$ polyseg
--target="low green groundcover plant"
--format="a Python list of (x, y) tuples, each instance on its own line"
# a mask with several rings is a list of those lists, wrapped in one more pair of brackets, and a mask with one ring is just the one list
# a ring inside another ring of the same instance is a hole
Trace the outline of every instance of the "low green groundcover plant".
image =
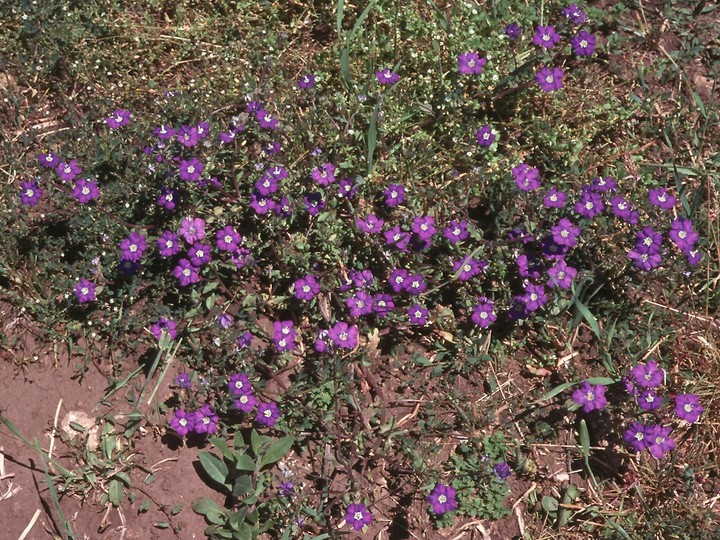
[[(330, 529), (335, 516), (358, 532), (373, 527), (373, 489), (355, 473), (341, 508), (318, 505), (292, 474), (284, 475), (277, 466), (293, 447), (300, 454), (343, 410), (360, 408), (351, 398), (358, 366), (370, 366), (379, 335), (389, 345), (417, 342), (427, 347), (456, 347), (446, 353), (473, 363), (490, 341), (541, 331), (547, 324), (585, 321), (600, 337), (597, 319), (586, 306), (594, 284), (632, 310), (632, 299), (658, 279), (691, 273), (704, 257), (685, 186), (666, 185), (660, 176), (631, 177), (618, 162), (586, 167), (583, 154), (593, 134), (572, 144), (561, 142), (563, 126), (526, 120), (563, 109), (567, 91), (591, 68), (602, 40), (580, 7), (547, 4), (538, 12), (487, 12), (473, 3), (458, 3), (451, 20), (438, 9), (430, 11), (427, 50), (397, 50), (390, 41), (369, 52), (361, 43), (374, 43), (372, 9), (382, 14), (384, 2), (371, 2), (348, 32), (339, 2), (338, 29), (346, 38), (327, 55), (337, 54), (337, 68), (260, 79), (249, 73), (246, 93), (220, 111), (192, 108), (192, 93), (168, 92), (158, 100), (157, 114), (136, 114), (130, 105), (115, 104), (76, 141), (60, 138), (40, 152), (19, 186), (19, 201), (24, 206), (18, 239), (54, 278), (47, 298), (69, 319), (87, 323), (98, 343), (123, 336), (154, 341), (168, 363), (172, 357), (188, 366), (176, 379), (167, 430), (191, 444), (210, 443), (221, 455), (203, 450), (199, 459), (213, 486), (229, 499), (225, 509), (206, 499), (194, 506), (209, 522), (208, 536), (246, 539), (268, 531), (289, 538), (311, 522)], [(606, 358), (603, 376), (555, 390), (572, 390), (573, 409), (608, 412), (605, 386), (625, 384), (629, 401), (613, 403), (611, 414), (629, 449), (661, 459), (675, 447), (670, 432), (675, 421), (696, 422), (704, 409), (696, 396), (682, 389), (663, 399), (661, 359), (637, 362), (623, 379), (623, 367)], [(436, 526), (448, 526), (458, 515), (489, 520), (506, 515), (507, 478), (514, 473), (501, 430), (483, 439), (462, 443), (445, 463), (426, 463), (425, 481), (416, 488)], [(557, 148), (537, 144), (553, 130)], [(421, 35), (425, 28), (414, 19), (408, 31)], [(526, 124), (528, 132), (513, 129), (516, 117)], [(660, 412), (674, 406), (675, 419)]]

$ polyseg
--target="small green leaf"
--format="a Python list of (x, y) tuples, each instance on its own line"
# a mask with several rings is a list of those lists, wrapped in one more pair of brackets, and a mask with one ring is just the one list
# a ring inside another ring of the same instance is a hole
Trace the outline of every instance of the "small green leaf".
[(290, 436), (287, 436), (272, 442), (267, 450), (261, 459), (260, 468), (261, 469), (268, 465), (273, 464), (283, 458), (288, 453), (294, 442), (294, 438)]
[(242, 475), (237, 478), (234, 485), (233, 492), (233, 496), (241, 498), (253, 491), (252, 483), (252, 479), (246, 475)]
[(127, 473), (120, 471), (111, 476), (113, 477), (111, 478), (116, 478), (120, 480), (125, 486), (130, 487), (131, 483), (130, 477), (129, 477)]
[(171, 515), (176, 515), (180, 513), (184, 507), (184, 503), (177, 503), (171, 507), (170, 512)]
[(122, 500), (124, 492), (123, 485), (121, 481), (116, 479), (112, 479), (108, 485), (108, 500), (115, 506), (119, 506)]
[(566, 390), (578, 384), (578, 383), (573, 381), (569, 381), (558, 386), (551, 390), (537, 401), (538, 403), (549, 400)]
[(150, 500), (144, 500), (138, 509), (138, 514), (144, 513), (148, 511), (150, 509), (151, 505), (151, 504)]
[(197, 514), (205, 516), (209, 513), (213, 513), (218, 514), (223, 513), (221, 509), (215, 501), (206, 497), (204, 497), (199, 499), (192, 504), (192, 508)]
[(166, 521), (161, 521), (163, 522), (157, 522), (152, 525), (155, 527), (161, 529), (166, 529), (170, 527), (170, 523)]
[(203, 452), (199, 453), (199, 459), (204, 470), (213, 481), (220, 486), (229, 487), (226, 483), (229, 473), (229, 471), (226, 465), (220, 458), (209, 452)]
[(76, 422), (71, 421), (70, 423), (69, 421), (69, 426), (74, 430), (82, 433), (83, 432), (85, 431), (85, 427), (80, 424)]
[(145, 478), (144, 483), (145, 485), (149, 485), (153, 483), (156, 479), (156, 475), (152, 474), (150, 474)]
[(579, 426), (579, 434), (582, 450), (583, 455), (586, 465), (589, 459), (590, 453), (590, 439), (586, 421), (582, 419)]
[(552, 514), (558, 511), (559, 505), (557, 500), (553, 497), (547, 496), (543, 496), (541, 503), (542, 507), (547, 514)]
[(242, 454), (235, 452), (235, 460), (236, 464), (235, 466), (236, 470), (241, 471), (255, 471), (256, 466), (254, 461), (248, 454)]

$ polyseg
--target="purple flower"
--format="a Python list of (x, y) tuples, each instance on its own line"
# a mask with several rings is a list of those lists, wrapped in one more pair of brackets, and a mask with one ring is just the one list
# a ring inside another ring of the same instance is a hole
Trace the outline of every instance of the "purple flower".
[(40, 164), (44, 167), (51, 168), (56, 168), (60, 161), (60, 157), (55, 153), (51, 151), (45, 154), (41, 153), (38, 156), (38, 160)]
[(525, 293), (522, 297), (524, 303), (527, 311), (532, 312), (537, 310), (548, 302), (544, 287), (540, 285), (529, 284), (525, 286)]
[(443, 235), (452, 245), (468, 238), (469, 234), (467, 221), (464, 220), (460, 221), (452, 220), (443, 231)]
[(310, 193), (304, 197), (304, 204), (307, 211), (311, 216), (315, 216), (319, 213), (325, 208), (326, 204), (322, 197), (322, 193), (318, 191)]
[(311, 74), (306, 74), (298, 80), (298, 86), (302, 89), (310, 89), (314, 87), (315, 83), (316, 76)]
[(235, 266), (239, 270), (245, 267), (249, 263), (253, 263), (254, 261), (251, 257), (251, 253), (249, 249), (245, 247), (239, 247), (237, 251), (231, 256), (230, 260)]
[(477, 144), (482, 147), (490, 147), (497, 137), (495, 133), (490, 125), (486, 124), (476, 131), (476, 136)]
[(105, 119), (106, 124), (112, 129), (117, 129), (121, 127), (125, 126), (130, 122), (131, 114), (129, 111), (121, 109), (116, 109), (111, 116)]
[(553, 240), (556, 244), (563, 246), (573, 247), (577, 244), (577, 240), (580, 234), (580, 229), (576, 227), (566, 218), (562, 218), (557, 225), (552, 227), (551, 229)]
[(598, 192), (605, 192), (612, 191), (617, 189), (617, 183), (610, 177), (596, 177), (589, 188), (590, 190)]
[(501, 462), (496, 464), (493, 468), (493, 470), (498, 479), (503, 480), (507, 479), (512, 474), (509, 465), (505, 462)]
[(419, 274), (414, 274), (408, 276), (405, 282), (404, 291), (407, 292), (413, 296), (419, 295), (427, 290), (427, 286), (424, 279), (423, 275)]
[(197, 132), (200, 139), (201, 140), (206, 138), (209, 134), (210, 126), (209, 122), (200, 122), (196, 127)]
[(222, 328), (226, 329), (233, 325), (233, 316), (226, 312), (224, 312), (217, 316), (217, 322)]
[(86, 204), (100, 196), (100, 192), (97, 185), (97, 181), (86, 180), (81, 178), (76, 181), (72, 194), (72, 196), (82, 204)]
[(160, 194), (157, 199), (157, 204), (162, 207), (169, 211), (174, 210), (179, 199), (179, 195), (177, 191), (173, 189), (167, 187), (163, 187)]
[(258, 403), (257, 398), (253, 394), (250, 393), (246, 394), (240, 394), (238, 398), (234, 400), (233, 405), (236, 408), (247, 414), (249, 414), (255, 407)]
[(170, 422), (170, 427), (181, 437), (185, 437), (190, 432), (194, 430), (195, 418), (195, 413), (188, 413), (181, 409), (175, 411), (173, 419)]
[(253, 338), (252, 332), (246, 331), (241, 335), (237, 338), (236, 342), (239, 348), (247, 348), (251, 345)]
[(336, 347), (347, 349), (352, 349), (357, 346), (359, 333), (357, 325), (350, 326), (346, 323), (342, 321), (338, 321), (328, 332), (328, 336)]
[(647, 448), (649, 444), (648, 436), (646, 432), (648, 428), (643, 424), (633, 421), (623, 435), (623, 440), (636, 452), (640, 452)]
[(555, 30), (553, 26), (537, 26), (534, 34), (532, 40), (535, 45), (549, 49), (551, 48), (560, 41), (560, 36)]
[(348, 199), (352, 199), (358, 190), (358, 186), (356, 186), (352, 178), (344, 178), (339, 180), (338, 189), (338, 194), (340, 197), (344, 197)]
[(404, 186), (397, 184), (391, 184), (382, 192), (385, 196), (385, 202), (387, 206), (392, 207), (396, 206), (403, 203), (405, 199), (405, 190)]
[(543, 206), (546, 208), (562, 208), (566, 200), (567, 196), (564, 192), (559, 191), (553, 187), (548, 190), (543, 200)]
[(644, 388), (656, 388), (662, 384), (664, 380), (664, 370), (654, 361), (650, 360), (645, 364), (638, 364), (631, 369), (631, 376), (637, 385)]
[(371, 234), (376, 234), (381, 232), (384, 224), (384, 220), (380, 219), (374, 213), (369, 215), (364, 219), (360, 218), (356, 218), (356, 224), (360, 230), (366, 233)]
[(543, 66), (535, 75), (536, 80), (544, 92), (550, 92), (561, 89), (563, 86), (564, 71), (559, 67), (550, 68)]
[(266, 196), (261, 195), (257, 193), (253, 193), (251, 196), (251, 200), (250, 205), (251, 207), (257, 215), (263, 215), (275, 209), (275, 202), (270, 198)]
[(637, 233), (636, 234), (636, 239), (635, 250), (640, 253), (658, 253), (660, 249), (662, 241), (662, 235), (649, 226), (647, 226)]
[(541, 239), (541, 250), (544, 257), (554, 260), (559, 260), (564, 258), (570, 248), (567, 246), (560, 245), (555, 242), (551, 234)]
[(437, 229), (434, 225), (434, 218), (430, 216), (414, 216), (411, 228), (412, 231), (424, 240), (428, 240), (432, 238), (433, 235), (437, 233)]
[(456, 273), (460, 272), (457, 278), (463, 281), (467, 281), (483, 272), (488, 265), (488, 263), (484, 261), (479, 261), (468, 256), (453, 263), (453, 272)]
[(246, 374), (244, 373), (237, 373), (230, 376), (228, 383), (228, 388), (232, 396), (236, 397), (240, 395), (249, 395), (253, 393), (252, 387)]
[(670, 230), (668, 235), (678, 248), (685, 252), (691, 251), (693, 248), (699, 237), (698, 233), (694, 231), (692, 223), (689, 219), (683, 218), (678, 218), (672, 221)]
[(205, 167), (195, 156), (189, 160), (180, 160), (179, 175), (180, 179), (187, 181), (198, 181)]
[(146, 237), (137, 232), (133, 231), (129, 236), (121, 242), (119, 246), (122, 251), (121, 258), (135, 262), (139, 261), (147, 248)]
[(355, 531), (360, 531), (366, 526), (371, 524), (373, 520), (371, 513), (367, 509), (365, 504), (361, 503), (353, 503), (348, 505), (346, 513), (346, 520), (347, 524), (353, 527)]
[(428, 310), (418, 303), (415, 303), (407, 309), (407, 315), (408, 315), (410, 324), (414, 325), (423, 326), (427, 323), (427, 319), (429, 314)]
[(646, 272), (658, 267), (662, 262), (662, 258), (659, 252), (650, 252), (643, 250), (639, 250), (636, 246), (636, 248), (628, 252), (627, 257), (632, 260), (636, 267)]
[(277, 351), (280, 352), (291, 351), (295, 345), (295, 339), (296, 333), (294, 329), (294, 325), (292, 321), (289, 320), (285, 321), (275, 321), (273, 324), (274, 331), (273, 338)]
[(409, 272), (404, 269), (393, 269), (390, 274), (388, 281), (394, 293), (398, 293), (402, 292), (406, 289), (406, 284), (409, 278)]
[(661, 187), (662, 188), (653, 189), (649, 190), (648, 195), (649, 201), (652, 205), (660, 208), (663, 210), (669, 210), (673, 208), (677, 202), (677, 198), (668, 194), (665, 189)]
[(279, 179), (274, 176), (268, 172), (265, 172), (260, 179), (257, 180), (254, 184), (255, 189), (257, 193), (261, 195), (266, 197), (278, 191)]
[(660, 459), (665, 453), (670, 451), (675, 448), (676, 445), (674, 440), (669, 435), (673, 428), (656, 425), (654, 426), (648, 426), (646, 433), (648, 444), (648, 450), (653, 457)]
[(218, 421), (218, 417), (212, 410), (209, 405), (205, 404), (194, 414), (194, 431), (198, 434), (213, 434), (217, 429)]
[(189, 373), (180, 373), (175, 377), (174, 383), (177, 387), (185, 389), (191, 389), (192, 383)]
[(595, 50), (596, 40), (595, 36), (583, 30), (582, 30), (570, 41), (574, 54), (578, 56), (588, 56), (593, 54)]
[(219, 250), (233, 253), (237, 251), (239, 245), (243, 241), (242, 237), (232, 226), (228, 225), (223, 229), (216, 231), (216, 245)]
[(42, 190), (38, 186), (36, 182), (21, 182), (20, 187), (21, 187), (20, 198), (21, 203), (30, 207), (34, 207), (39, 201), (43, 194)]
[(255, 112), (255, 117), (259, 124), (261, 128), (266, 129), (274, 130), (277, 126), (278, 120), (272, 116), (269, 112), (263, 109), (261, 109)]
[(562, 10), (562, 14), (575, 25), (580, 25), (586, 22), (586, 15), (574, 2), (568, 6)]
[(626, 221), (631, 224), (637, 224), (639, 217), (639, 213), (633, 210), (629, 202), (620, 196), (616, 196), (610, 200), (611, 210), (614, 215)]
[(547, 282), (549, 287), (558, 287), (565, 290), (570, 289), (573, 280), (577, 274), (577, 269), (567, 265), (565, 261), (562, 258), (558, 263), (547, 271), (549, 278)]
[(278, 489), (281, 496), (286, 497), (291, 497), (294, 493), (294, 484), (289, 481), (281, 483)]
[(373, 301), (372, 307), (373, 311), (378, 317), (383, 318), (387, 316), (389, 312), (395, 308), (392, 296), (385, 294), (378, 294), (374, 296)]
[(179, 260), (177, 266), (174, 268), (173, 273), (174, 277), (179, 281), (180, 286), (186, 287), (185, 286), (199, 282), (199, 274), (197, 269), (193, 266), (189, 260), (183, 258)]
[(159, 317), (156, 323), (152, 325), (151, 332), (156, 339), (160, 342), (163, 332), (168, 334), (170, 340), (174, 340), (177, 335), (177, 323), (170, 319), (163, 317)]
[(582, 407), (584, 412), (588, 413), (594, 410), (601, 410), (606, 406), (607, 402), (605, 396), (606, 388), (602, 385), (592, 385), (586, 381), (582, 383), (581, 387), (573, 392), (572, 397), (573, 401)]
[(458, 69), (461, 74), (468, 75), (474, 74), (478, 75), (482, 73), (483, 69), (487, 62), (486, 58), (480, 58), (477, 52), (467, 52), (458, 56)]
[(601, 198), (599, 194), (590, 190), (584, 189), (579, 200), (574, 207), (575, 212), (584, 217), (590, 219), (601, 213), (604, 207)]
[(384, 68), (375, 72), (377, 80), (380, 84), (385, 85), (393, 85), (399, 81), (399, 74), (392, 72), (390, 68)]
[(653, 389), (647, 389), (640, 394), (637, 398), (638, 405), (641, 409), (645, 411), (658, 409), (662, 406), (663, 398), (657, 395)]
[(173, 231), (165, 230), (156, 241), (156, 243), (162, 257), (169, 257), (175, 255), (181, 251), (180, 239)]
[(495, 313), (495, 305), (493, 301), (484, 296), (479, 298), (471, 316), (471, 320), (477, 325), (482, 328), (487, 328), (498, 319)]
[(693, 423), (697, 421), (705, 408), (700, 405), (698, 396), (693, 394), (680, 394), (675, 396), (675, 406), (674, 411), (677, 417), (682, 419), (690, 423)]
[(59, 163), (56, 168), (56, 172), (63, 181), (71, 181), (77, 176), (82, 173), (82, 169), (77, 164), (76, 160), (70, 160), (72, 161)]
[(140, 268), (140, 264), (136, 262), (125, 259), (119, 259), (117, 269), (122, 276), (128, 277), (134, 275)]
[(256, 422), (267, 427), (273, 427), (276, 423), (280, 416), (280, 411), (277, 405), (273, 400), (269, 402), (260, 402), (257, 407)]
[(517, 23), (514, 22), (507, 25), (504, 30), (504, 34), (513, 40), (517, 39), (521, 33), (521, 29)]
[(431, 492), (428, 496), (428, 500), (431, 506), (432, 512), (436, 515), (442, 515), (457, 508), (456, 495), (455, 489), (445, 484), (437, 483)]
[(336, 181), (335, 175), (336, 167), (333, 163), (326, 163), (312, 170), (311, 175), (312, 179), (320, 185), (322, 186), (326, 186)]
[(516, 186), (523, 191), (530, 191), (540, 187), (539, 174), (539, 170), (535, 167), (531, 167), (525, 163), (521, 163), (512, 168), (512, 173)]
[(312, 275), (309, 274), (295, 281), (294, 286), (294, 293), (296, 298), (308, 301), (313, 299), (320, 291), (320, 286), (317, 282), (316, 278)]
[(188, 244), (192, 244), (205, 238), (205, 221), (201, 218), (194, 218), (186, 217), (182, 220), (180, 229), (178, 230), (178, 234), (183, 237)]
[(689, 264), (694, 267), (702, 260), (702, 253), (698, 250), (686, 250), (682, 252), (686, 255)]
[(345, 302), (351, 317), (358, 317), (368, 315), (372, 313), (373, 298), (370, 294), (363, 290), (359, 290), (354, 296), (347, 298)]
[(200, 138), (198, 131), (196, 127), (192, 126), (182, 125), (176, 133), (176, 137), (179, 142), (186, 147), (193, 147), (199, 142)]
[(176, 130), (171, 127), (167, 125), (163, 124), (155, 128), (153, 133), (158, 139), (162, 140), (166, 140), (170, 139), (175, 136)]
[(402, 231), (399, 226), (396, 225), (391, 229), (383, 233), (387, 246), (394, 247), (401, 251), (406, 252), (407, 251), (407, 246), (411, 238), (411, 233)]
[(367, 269), (363, 270), (350, 270), (350, 279), (355, 286), (359, 288), (366, 288), (372, 285), (374, 281), (374, 277), (371, 271)]
[(532, 254), (527, 255), (523, 253), (517, 256), (516, 262), (518, 267), (518, 272), (519, 276), (524, 278), (539, 279), (541, 275), (542, 269), (541, 261), (536, 256)]
[(78, 303), (87, 303), (92, 302), (96, 300), (95, 291), (96, 286), (95, 283), (85, 278), (81, 278), (76, 285), (74, 292)]

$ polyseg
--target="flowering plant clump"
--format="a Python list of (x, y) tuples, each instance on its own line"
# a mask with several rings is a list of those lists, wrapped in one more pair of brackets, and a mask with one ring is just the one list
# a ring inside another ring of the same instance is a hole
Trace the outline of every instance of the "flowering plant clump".
[[(516, 475), (528, 474), (518, 449), (514, 457), (502, 439), (506, 411), (520, 412), (499, 377), (510, 372), (534, 375), (528, 396), (557, 376), (567, 381), (547, 396), (565, 395), (581, 426), (607, 425), (638, 459), (663, 459), (682, 445), (681, 430), (700, 427), (711, 409), (705, 394), (671, 368), (666, 336), (640, 326), (654, 317), (659, 298), (696, 298), (700, 263), (712, 263), (702, 207), (708, 196), (691, 183), (705, 171), (644, 152), (650, 145), (607, 135), (628, 132), (653, 111), (638, 112), (642, 98), (617, 97), (617, 86), (592, 93), (618, 44), (593, 28), (610, 28), (600, 10), (552, 2), (537, 12), (531, 3), (484, 11), (470, 1), (457, 4), (449, 18), (441, 5), (428, 9), (401, 2), (390, 18), (386, 7), (373, 2), (352, 14), (348, 3), (336, 5), (337, 38), (300, 62), (288, 44), (308, 39), (292, 9), (278, 2), (265, 5), (257, 26), (235, 34), (256, 38), (264, 47), (243, 46), (245, 69), (195, 78), (183, 88), (162, 88), (171, 70), (144, 80), (153, 92), (117, 90), (82, 109), (83, 125), (38, 139), (12, 181), (11, 205), (19, 230), (9, 251), (27, 275), (0, 267), (3, 285), (33, 296), (29, 309), (69, 343), (158, 356), (141, 374), (170, 382), (171, 399), (158, 401), (165, 429), (178, 444), (199, 445), (201, 467), (226, 498), (227, 507), (198, 504), (215, 538), (300, 535), (342, 522), (357, 532), (380, 526), (380, 492), (371, 483), (373, 469), (402, 458), (400, 484), (425, 505), (435, 527), (449, 526), (456, 517), (494, 519), (510, 512), (504, 502)], [(197, 68), (226, 54), (214, 38), (163, 36), (165, 46), (197, 47)], [(548, 437), (539, 408), (523, 402), (529, 437)], [(440, 442), (457, 433), (459, 442), (447, 463), (437, 463)], [(145, 386), (127, 399), (138, 409), (145, 398)], [(324, 7), (314, 6), (306, 16), (321, 18)], [(280, 34), (268, 26), (289, 19)], [(22, 28), (43, 28), (46, 19)]]

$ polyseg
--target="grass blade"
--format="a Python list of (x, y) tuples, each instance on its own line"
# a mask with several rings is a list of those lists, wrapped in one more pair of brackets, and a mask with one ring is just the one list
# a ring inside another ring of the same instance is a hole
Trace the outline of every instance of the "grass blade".
[(371, 116), (368, 129), (367, 144), (367, 176), (371, 175), (374, 163), (374, 155), (377, 144), (377, 123), (380, 107), (381, 100), (379, 98), (375, 105), (374, 110)]

